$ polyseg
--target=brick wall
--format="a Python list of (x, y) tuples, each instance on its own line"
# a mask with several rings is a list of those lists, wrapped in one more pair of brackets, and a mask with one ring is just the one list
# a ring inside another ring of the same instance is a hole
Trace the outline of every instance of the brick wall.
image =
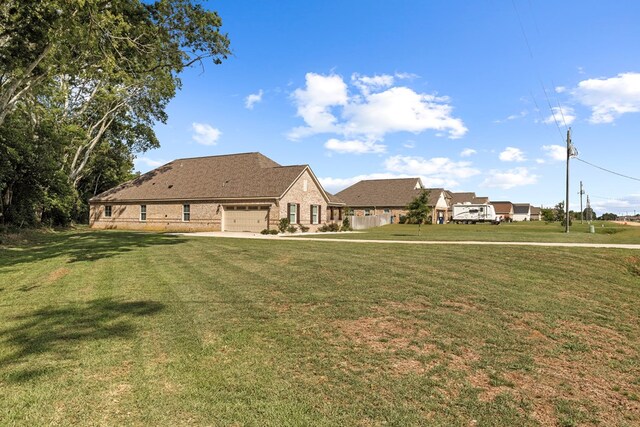
[[(308, 171), (305, 171), (285, 194), (279, 204), (279, 216), (275, 223), (279, 222), (280, 218), (288, 218), (287, 208), (289, 203), (295, 203), (300, 204), (300, 216), (298, 223), (310, 228), (310, 231), (314, 231), (321, 225), (327, 222), (327, 204), (320, 189), (315, 183)], [(311, 224), (311, 205), (320, 205), (320, 213), (319, 224), (315, 225)], [(305, 188), (305, 180), (306, 182), (306, 191)]]
[[(189, 202), (161, 203), (146, 202), (146, 221), (140, 221), (141, 203), (126, 203), (110, 204), (112, 211), (111, 217), (105, 217), (105, 204), (90, 204), (90, 227), (101, 229), (117, 229), (163, 231), (219, 231), (221, 226), (222, 212), (218, 203)], [(190, 221), (182, 221), (183, 204), (190, 204)]]

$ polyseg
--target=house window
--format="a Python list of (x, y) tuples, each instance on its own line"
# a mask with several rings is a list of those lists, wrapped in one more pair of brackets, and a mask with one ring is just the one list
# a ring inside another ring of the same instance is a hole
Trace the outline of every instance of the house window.
[(387, 214), (391, 213), (390, 212), (390, 209), (384, 209), (384, 213)]
[(112, 206), (110, 205), (106, 205), (105, 207), (104, 216), (110, 218), (112, 215)]
[(367, 216), (368, 216), (372, 215), (371, 210), (372, 209), (365, 209), (364, 211), (364, 215)]
[(289, 223), (292, 224), (296, 224), (297, 222), (297, 204), (289, 204), (288, 207), (288, 215)]
[(182, 220), (185, 221), (190, 221), (190, 205), (188, 204), (184, 204), (183, 207), (183, 211)]
[(329, 208), (330, 210), (330, 215), (329, 220), (332, 221), (336, 218), (335, 217), (334, 208)]
[(311, 205), (311, 224), (319, 224), (319, 205)]
[(140, 205), (140, 221), (146, 221), (147, 217), (147, 206), (145, 205)]

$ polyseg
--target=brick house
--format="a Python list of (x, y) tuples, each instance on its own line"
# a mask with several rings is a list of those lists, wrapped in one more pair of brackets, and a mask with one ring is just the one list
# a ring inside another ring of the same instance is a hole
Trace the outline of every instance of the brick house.
[(429, 205), (432, 209), (432, 222), (437, 223), (440, 217), (444, 223), (447, 219), (450, 208), (451, 193), (441, 188), (424, 188), (421, 179), (415, 178), (382, 179), (374, 180), (363, 180), (335, 194), (352, 210), (354, 215), (361, 216), (391, 214), (394, 224), (398, 222), (401, 216), (407, 215), (407, 205), (424, 189), (429, 191)]
[(238, 154), (179, 159), (173, 161), (94, 197), (90, 201), (90, 226), (94, 228), (172, 231), (245, 231), (258, 232), (264, 229), (275, 229), (281, 218), (289, 218), (291, 223), (309, 227), (313, 231), (326, 222), (341, 221), (344, 211), (344, 203), (325, 191), (308, 165), (282, 166), (258, 152)]

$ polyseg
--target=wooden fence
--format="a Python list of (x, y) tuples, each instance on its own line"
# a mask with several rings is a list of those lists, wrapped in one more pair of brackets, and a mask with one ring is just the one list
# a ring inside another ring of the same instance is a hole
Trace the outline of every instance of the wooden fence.
[(354, 215), (348, 217), (352, 228), (355, 230), (361, 230), (369, 228), (376, 227), (392, 223), (391, 222), (391, 214), (379, 214), (381, 215), (359, 216), (352, 216)]

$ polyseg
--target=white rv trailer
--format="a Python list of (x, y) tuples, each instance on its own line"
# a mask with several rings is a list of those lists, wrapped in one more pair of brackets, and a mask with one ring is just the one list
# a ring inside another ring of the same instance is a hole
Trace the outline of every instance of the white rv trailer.
[(452, 222), (458, 224), (462, 223), (467, 224), (474, 224), (478, 222), (489, 222), (495, 224), (499, 224), (500, 218), (496, 215), (494, 207), (490, 204), (472, 204), (467, 202), (462, 204), (454, 204), (452, 207)]

